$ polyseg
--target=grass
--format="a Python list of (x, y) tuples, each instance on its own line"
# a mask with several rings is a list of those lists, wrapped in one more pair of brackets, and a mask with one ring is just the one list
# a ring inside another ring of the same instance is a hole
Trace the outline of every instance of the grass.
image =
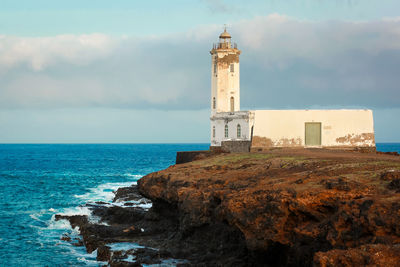
[(262, 153), (236, 153), (231, 154), (219, 155), (218, 156), (197, 161), (192, 162), (192, 165), (214, 166), (221, 165), (234, 164), (242, 161), (259, 160), (265, 160), (270, 159), (276, 157), (275, 155)]
[(294, 163), (298, 164), (309, 161), (303, 157), (299, 156), (293, 156), (289, 157), (266, 153), (235, 153), (231, 154), (219, 155), (218, 156), (197, 161), (190, 163), (193, 165), (201, 165), (205, 167), (210, 166), (232, 165), (239, 163), (247, 163), (251, 164), (253, 162), (257, 162), (271, 159), (276, 158), (282, 160), (284, 166), (288, 166)]

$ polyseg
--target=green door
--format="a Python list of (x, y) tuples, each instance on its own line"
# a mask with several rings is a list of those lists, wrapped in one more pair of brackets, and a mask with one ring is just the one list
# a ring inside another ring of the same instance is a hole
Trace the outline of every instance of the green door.
[(321, 144), (321, 123), (317, 123), (311, 122), (313, 123), (305, 123), (305, 145), (308, 146), (320, 146)]

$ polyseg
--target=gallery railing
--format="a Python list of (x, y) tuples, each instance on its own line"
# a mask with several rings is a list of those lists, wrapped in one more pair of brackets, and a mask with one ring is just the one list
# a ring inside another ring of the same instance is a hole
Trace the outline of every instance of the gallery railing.
[(237, 49), (237, 44), (235, 43), (225, 42), (223, 43), (214, 43), (213, 45), (213, 49), (231, 49), (229, 48)]

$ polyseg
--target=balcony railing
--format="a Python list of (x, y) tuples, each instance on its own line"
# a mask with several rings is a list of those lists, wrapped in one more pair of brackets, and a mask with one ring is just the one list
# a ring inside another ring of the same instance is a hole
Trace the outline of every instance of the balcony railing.
[(232, 49), (237, 49), (237, 43), (225, 42), (223, 43), (214, 43), (213, 45), (213, 49), (229, 49), (234, 48)]

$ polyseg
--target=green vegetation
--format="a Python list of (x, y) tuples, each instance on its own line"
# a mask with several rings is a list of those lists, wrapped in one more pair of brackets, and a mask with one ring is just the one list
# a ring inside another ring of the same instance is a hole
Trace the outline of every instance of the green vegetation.
[(281, 160), (283, 168), (290, 166), (299, 164), (311, 161), (301, 156), (282, 156), (274, 154), (266, 153), (234, 153), (230, 154), (226, 154), (220, 155), (202, 160), (194, 161), (190, 163), (197, 166), (201, 165), (205, 167), (212, 166), (233, 165), (239, 163), (245, 163), (249, 164), (254, 163), (259, 163), (259, 162), (275, 158)]
[(254, 160), (258, 161), (259, 160), (265, 160), (277, 157), (276, 155), (264, 153), (233, 153), (229, 154), (224, 154), (202, 160), (194, 161), (191, 163), (192, 165), (213, 166), (218, 166), (238, 163), (244, 161), (248, 162)]

